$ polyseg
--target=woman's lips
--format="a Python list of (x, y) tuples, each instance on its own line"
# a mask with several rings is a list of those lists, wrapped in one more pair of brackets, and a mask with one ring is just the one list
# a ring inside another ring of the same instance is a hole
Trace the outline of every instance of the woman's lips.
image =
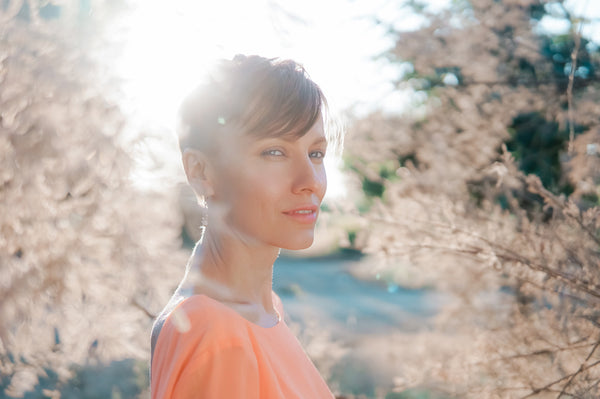
[(282, 212), (287, 216), (300, 223), (310, 224), (316, 222), (318, 211), (318, 207), (313, 206), (298, 208), (288, 211)]

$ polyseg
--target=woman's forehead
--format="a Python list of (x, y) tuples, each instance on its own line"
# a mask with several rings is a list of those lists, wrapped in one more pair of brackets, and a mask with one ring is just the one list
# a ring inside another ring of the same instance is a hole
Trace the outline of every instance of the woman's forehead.
[(263, 142), (271, 140), (275, 141), (280, 140), (290, 143), (299, 142), (307, 142), (311, 144), (316, 144), (327, 143), (328, 139), (325, 134), (322, 121), (318, 120), (305, 134), (299, 135), (294, 132), (286, 134), (258, 136), (252, 136), (248, 135), (251, 141), (258, 142)]
[(283, 139), (287, 141), (295, 141), (302, 138), (307, 137), (326, 137), (324, 129), (323, 119), (320, 117), (315, 121), (311, 127), (301, 131), (293, 128), (286, 132), (285, 131), (264, 136), (278, 137)]

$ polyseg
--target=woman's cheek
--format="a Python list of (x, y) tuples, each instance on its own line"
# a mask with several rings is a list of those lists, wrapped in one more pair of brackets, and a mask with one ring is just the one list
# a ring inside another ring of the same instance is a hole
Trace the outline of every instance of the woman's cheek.
[(323, 167), (319, 177), (320, 177), (320, 181), (321, 191), (319, 194), (321, 199), (323, 198), (326, 192), (327, 188), (327, 177), (325, 168)]

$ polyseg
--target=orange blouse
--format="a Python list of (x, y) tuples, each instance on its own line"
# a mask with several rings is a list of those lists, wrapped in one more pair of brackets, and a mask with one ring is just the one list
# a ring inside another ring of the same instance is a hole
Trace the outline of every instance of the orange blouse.
[(151, 371), (151, 399), (170, 399), (213, 398), (224, 399), (247, 398), (334, 398), (326, 384), (283, 320), (283, 309), (280, 299), (273, 293), (275, 306), (281, 316), (279, 323), (272, 328), (264, 328), (248, 321), (231, 308), (205, 295), (194, 295), (184, 300), (169, 314), (162, 327), (154, 350)]

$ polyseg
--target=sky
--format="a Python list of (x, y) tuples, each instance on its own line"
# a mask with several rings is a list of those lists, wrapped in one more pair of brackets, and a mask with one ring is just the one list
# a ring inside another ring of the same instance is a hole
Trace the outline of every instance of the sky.
[[(400, 68), (376, 57), (394, 44), (383, 27), (374, 23), (375, 18), (389, 22), (398, 30), (413, 30), (426, 22), (406, 7), (398, 7), (399, 1), (379, 0), (228, 0), (215, 1), (172, 0), (167, 7), (162, 0), (134, 0), (134, 5), (124, 17), (119, 28), (125, 32), (125, 47), (113, 64), (117, 74), (124, 80), (122, 104), (125, 112), (137, 121), (136, 130), (174, 130), (177, 110), (182, 99), (201, 79), (208, 67), (218, 58), (230, 58), (237, 53), (257, 54), (269, 57), (291, 58), (303, 64), (311, 76), (322, 88), (333, 110), (341, 115), (343, 110), (350, 109), (355, 117), (363, 116), (376, 109), (389, 113), (400, 113), (411, 99), (407, 94), (395, 90), (391, 82), (401, 74)], [(567, 0), (566, 6), (574, 15), (600, 19), (600, 2), (596, 0)], [(554, 17), (547, 16), (537, 28), (559, 34), (568, 31), (569, 27), (561, 17), (561, 9), (553, 7)], [(162, 153), (168, 159), (173, 158), (174, 141), (172, 136), (166, 141), (150, 137), (145, 142), (155, 158)], [(584, 35), (600, 43), (600, 23), (585, 23), (582, 30)], [(446, 8), (452, 0), (428, 0), (429, 10), (435, 12)], [(330, 187), (330, 192), (343, 191), (341, 182)], [(158, 177), (154, 170), (151, 175)]]

